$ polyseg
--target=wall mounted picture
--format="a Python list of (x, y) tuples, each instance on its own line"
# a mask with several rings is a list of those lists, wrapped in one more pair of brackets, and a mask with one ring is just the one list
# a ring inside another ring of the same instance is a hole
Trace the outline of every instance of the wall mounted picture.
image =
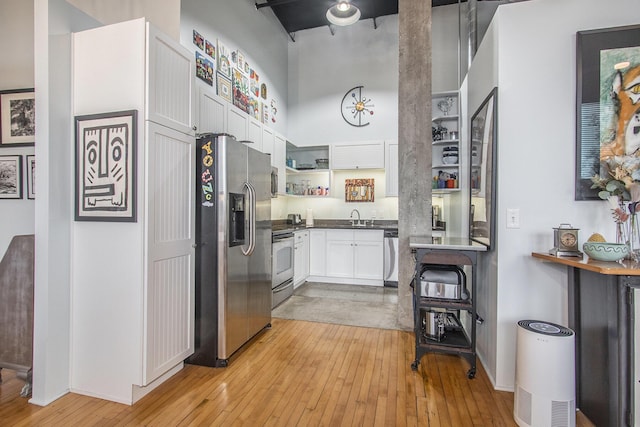
[(216, 75), (216, 82), (217, 92), (218, 96), (222, 97), (230, 103), (234, 102), (233, 101), (232, 88), (232, 84), (231, 80), (221, 73), (219, 71)]
[(249, 74), (250, 82), (250, 87), (251, 95), (254, 97), (259, 98), (260, 94), (260, 90), (259, 75), (254, 71), (256, 70), (251, 69)]
[(194, 29), (193, 32), (193, 44), (194, 44), (200, 48), (202, 50), (204, 50), (204, 37), (198, 32)]
[(260, 102), (256, 99), (251, 98), (249, 102), (249, 115), (258, 120), (261, 120), (261, 117), (262, 113), (260, 107)]
[(7, 155), (5, 156), (0, 156), (0, 199), (22, 199), (22, 168), (21, 170), (22, 159), (22, 155)]
[(202, 56), (199, 52), (195, 52), (196, 58), (196, 76), (211, 86), (213, 85), (213, 73), (214, 71), (213, 66), (213, 62), (203, 55)]
[(126, 111), (82, 116), (76, 116), (75, 153), (76, 162), (75, 179), (75, 221), (103, 221), (136, 222), (136, 172), (137, 110)]
[(0, 91), (0, 145), (4, 146), (33, 145), (35, 141), (35, 94), (33, 89), (21, 89), (17, 90)]
[(374, 196), (375, 192), (374, 179), (345, 179), (345, 202), (374, 202)]
[(265, 100), (267, 99), (267, 85), (264, 83), (261, 84), (260, 92), (260, 96)]
[(270, 108), (271, 106), (270, 113), (271, 121), (274, 123), (276, 123), (277, 108), (277, 104), (275, 99), (272, 99), (271, 101)]
[(244, 112), (249, 113), (249, 86), (247, 77), (241, 73), (237, 70), (234, 70), (233, 77), (233, 104)]
[(26, 155), (26, 165), (27, 187), (27, 199), (35, 199), (35, 155)]
[(577, 83), (575, 200), (599, 200), (598, 192), (605, 188), (611, 172), (622, 178), (621, 173), (635, 172), (640, 162), (640, 118), (637, 107), (640, 98), (637, 90), (640, 71), (640, 25), (581, 31), (576, 33)]
[(205, 43), (205, 51), (211, 58), (215, 60), (216, 57), (215, 52), (215, 46), (208, 40), (206, 40)]
[(217, 52), (217, 67), (218, 71), (231, 80), (232, 76), (232, 69), (230, 59), (230, 51), (219, 39), (217, 42), (218, 49)]

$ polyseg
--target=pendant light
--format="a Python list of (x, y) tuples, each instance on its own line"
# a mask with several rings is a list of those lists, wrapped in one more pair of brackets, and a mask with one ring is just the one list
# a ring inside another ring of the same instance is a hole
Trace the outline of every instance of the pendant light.
[(348, 1), (343, 0), (337, 3), (336, 3), (327, 10), (326, 16), (329, 22), (332, 24), (340, 26), (345, 26), (350, 25), (356, 22), (360, 19), (361, 13), (357, 7)]

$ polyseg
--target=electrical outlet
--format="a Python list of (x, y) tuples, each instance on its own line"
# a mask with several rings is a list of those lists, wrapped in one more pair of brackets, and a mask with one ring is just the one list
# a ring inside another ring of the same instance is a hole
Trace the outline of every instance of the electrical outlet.
[(506, 227), (509, 228), (516, 228), (514, 229), (520, 228), (520, 213), (519, 209), (515, 208), (510, 208), (508, 209), (507, 210), (507, 214)]

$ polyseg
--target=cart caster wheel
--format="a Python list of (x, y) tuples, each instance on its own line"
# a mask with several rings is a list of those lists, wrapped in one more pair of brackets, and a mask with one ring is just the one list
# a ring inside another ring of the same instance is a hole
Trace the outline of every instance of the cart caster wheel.
[(472, 368), (472, 369), (469, 370), (467, 374), (468, 378), (471, 379), (475, 378), (476, 372), (476, 370)]
[(413, 371), (417, 371), (419, 362), (417, 361), (415, 361), (411, 363), (411, 368)]

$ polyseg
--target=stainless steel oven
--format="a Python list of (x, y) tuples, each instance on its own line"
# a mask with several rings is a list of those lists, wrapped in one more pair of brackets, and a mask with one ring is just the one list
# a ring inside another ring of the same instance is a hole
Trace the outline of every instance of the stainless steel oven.
[(272, 292), (273, 296), (272, 303), (272, 308), (274, 308), (293, 294), (294, 256), (294, 243), (293, 232), (288, 231), (282, 232), (274, 232), (272, 238)]

